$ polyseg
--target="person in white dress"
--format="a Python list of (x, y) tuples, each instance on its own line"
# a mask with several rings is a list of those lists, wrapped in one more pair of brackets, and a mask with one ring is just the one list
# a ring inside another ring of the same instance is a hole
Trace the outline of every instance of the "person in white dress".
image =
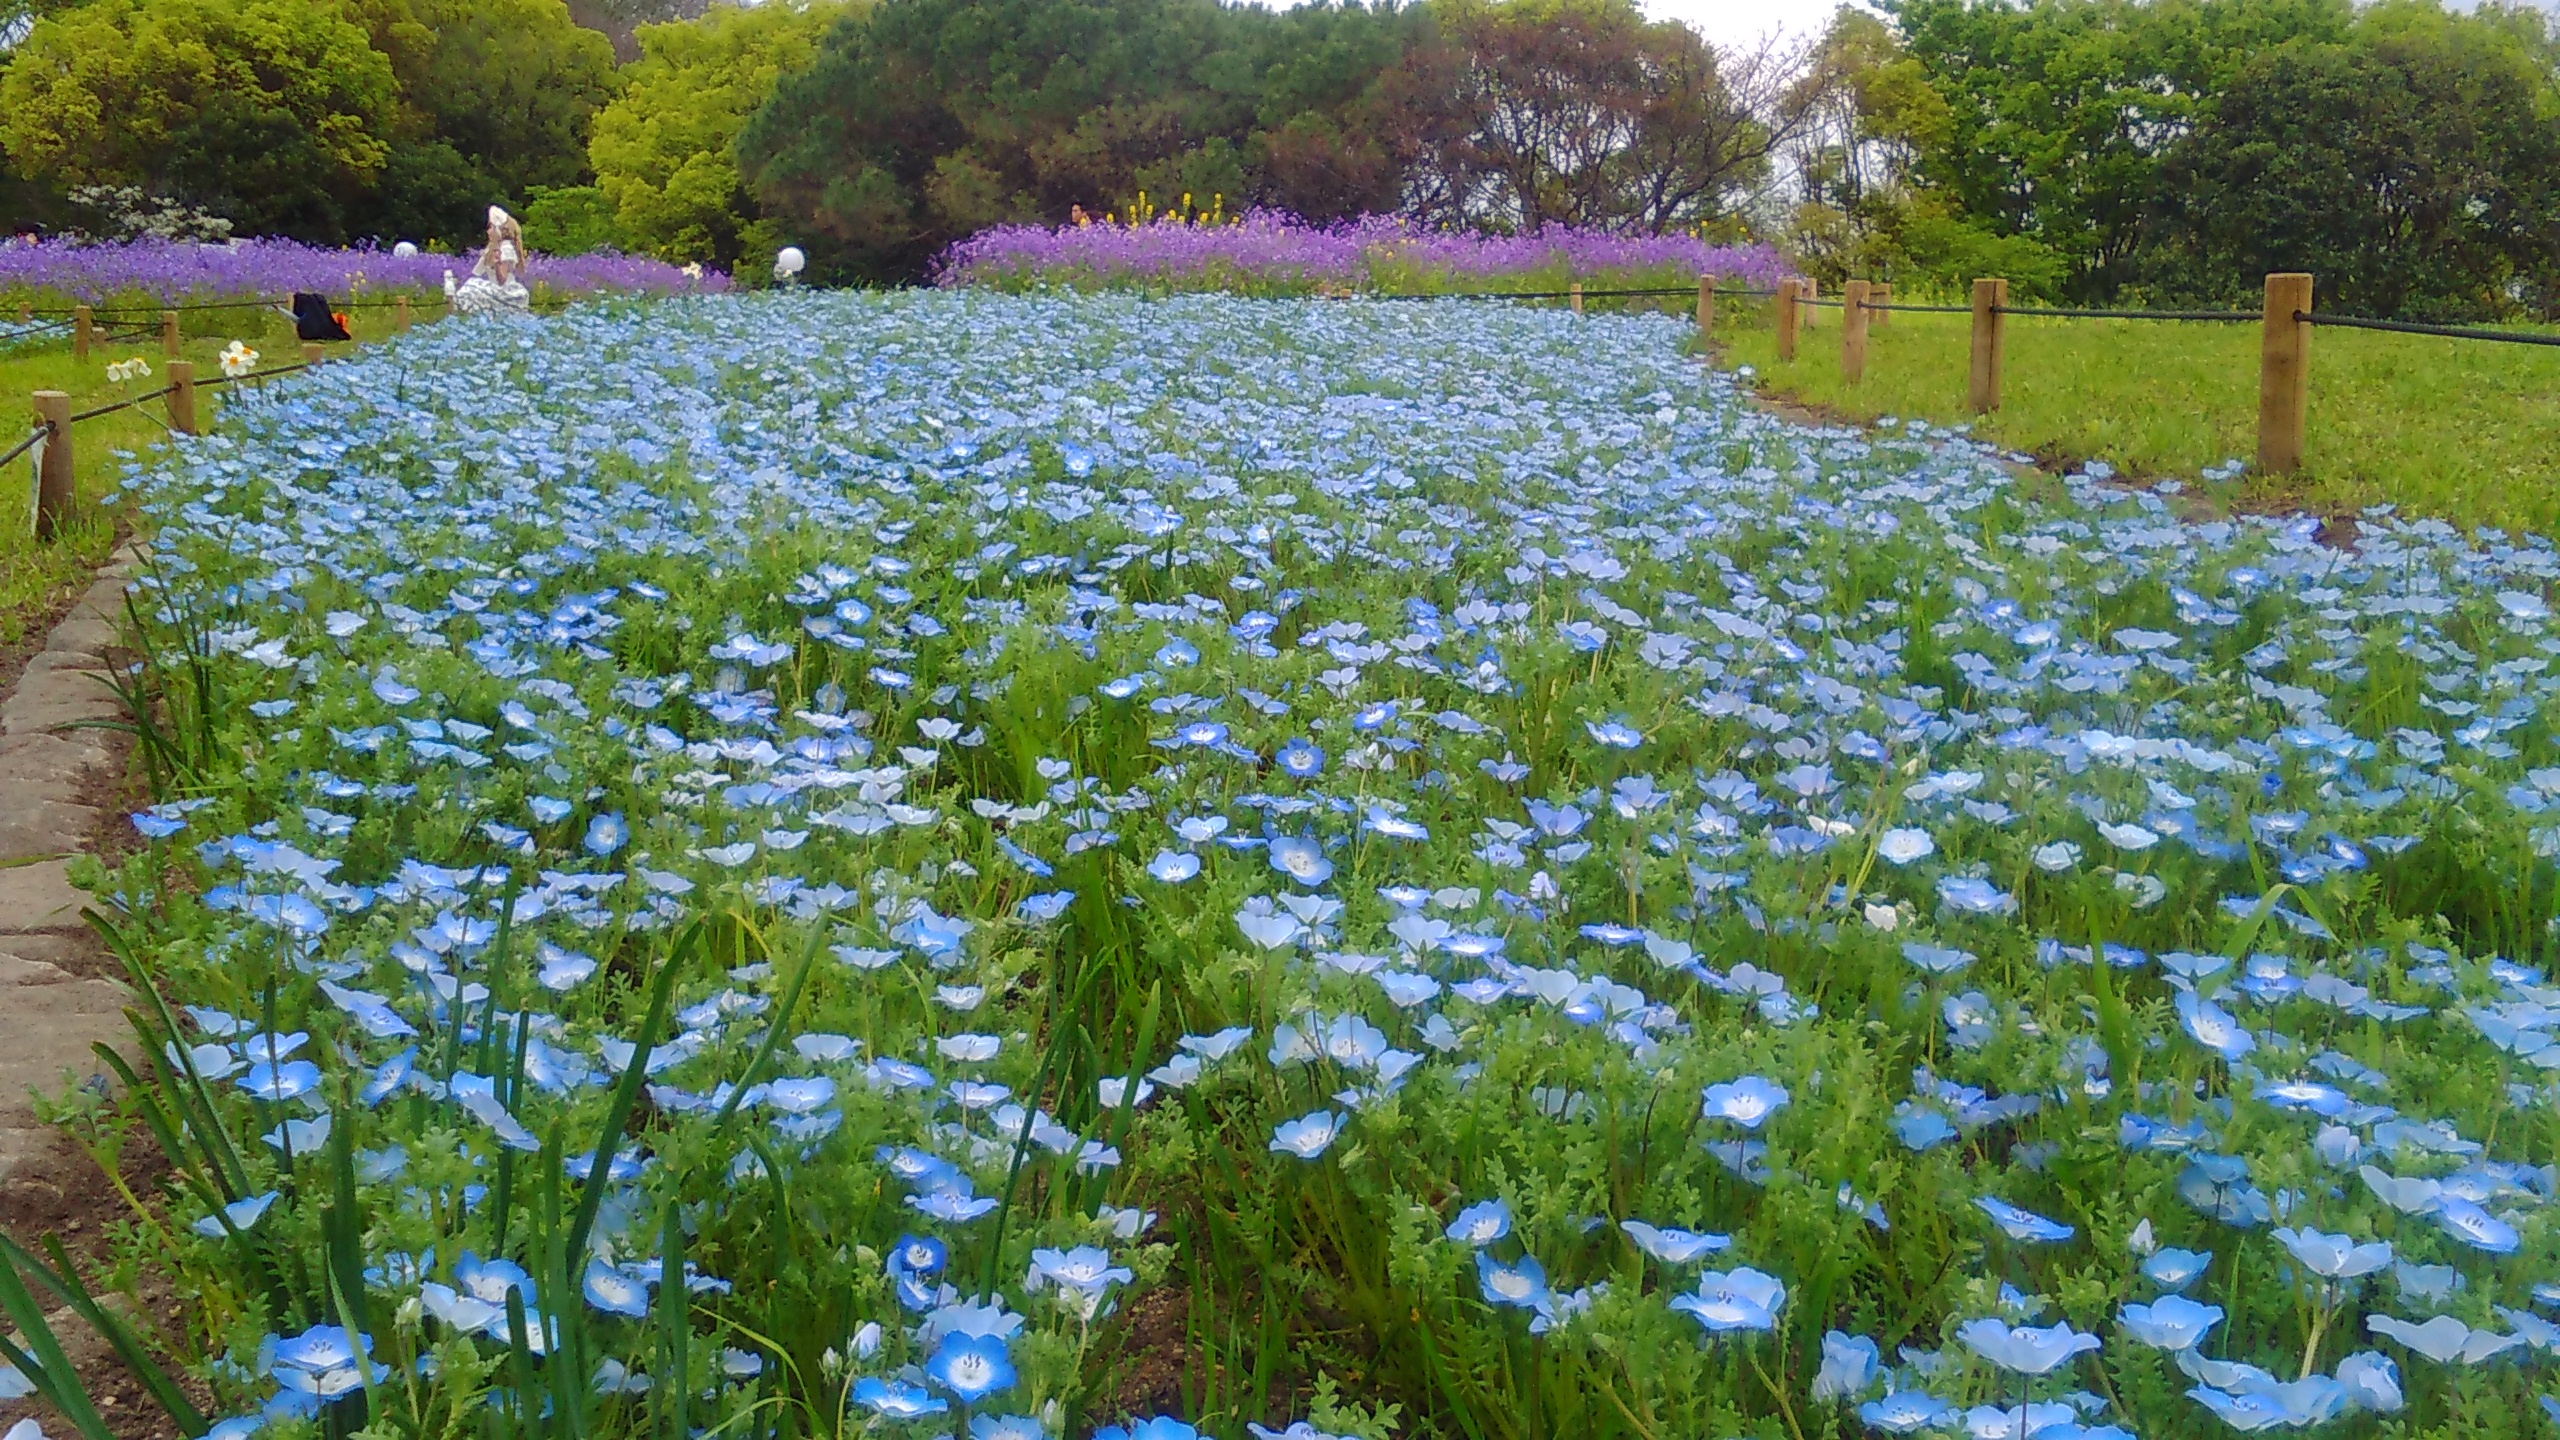
[(529, 315), (530, 295), (520, 278), (526, 258), (520, 223), (500, 206), (490, 206), (487, 242), (476, 260), (471, 277), (457, 286), (450, 271), (445, 274), (445, 287), (454, 312), (460, 315)]

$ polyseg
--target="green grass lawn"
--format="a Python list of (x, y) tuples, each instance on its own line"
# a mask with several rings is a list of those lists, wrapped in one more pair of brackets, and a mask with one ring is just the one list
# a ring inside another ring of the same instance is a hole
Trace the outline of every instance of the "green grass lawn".
[[(2304, 470), (2291, 478), (2248, 474), (2226, 486), (2199, 486), (2231, 505), (2338, 513), (2390, 502), (2407, 514), (2550, 533), (2560, 526), (2560, 349), (2326, 328), (2313, 332), (2307, 450)], [(2100, 458), (2131, 475), (2187, 475), (2230, 458), (2255, 461), (2258, 325), (2009, 318), (2002, 409), (1977, 421), (1973, 433), (2049, 462)], [(1966, 420), (1969, 316), (1903, 313), (1872, 333), (1863, 384), (1846, 386), (1839, 373), (1839, 311), (1823, 310), (1791, 366), (1777, 363), (1767, 304), (1726, 303), (1719, 308), (1717, 341), (1725, 364), (1755, 366), (1763, 393), (1859, 420), (1901, 415), (1950, 424)]]
[[(156, 402), (73, 426), (76, 497), (70, 522), (52, 543), (39, 542), (33, 534), (34, 474), (29, 458), (23, 456), (0, 471), (0, 651), (14, 646), (53, 605), (84, 588), (113, 547), (125, 518), (98, 501), (114, 489), (124, 462), (116, 452), (135, 453), (167, 437), (165, 402)], [(74, 360), (69, 338), (0, 357), (0, 451), (16, 443), (33, 423), (32, 392), (49, 389), (67, 392), (75, 413), (166, 385), (162, 344), (156, 331), (142, 339), (95, 343), (87, 361)], [(234, 337), (261, 351), (261, 368), (300, 359), (289, 317), (258, 311), (219, 311), (192, 318), (203, 332), (182, 336), (182, 357), (195, 363), (199, 382), (220, 374), (216, 356)], [(152, 375), (119, 386), (105, 378), (108, 364), (137, 357), (150, 362)], [(199, 422), (208, 424), (219, 412), (221, 387), (199, 391)], [(388, 329), (388, 317), (367, 313), (358, 317), (358, 333)]]

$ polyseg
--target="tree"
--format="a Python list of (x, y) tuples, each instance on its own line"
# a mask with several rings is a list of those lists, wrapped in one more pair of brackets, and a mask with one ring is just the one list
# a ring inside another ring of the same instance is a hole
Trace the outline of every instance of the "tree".
[(399, 93), (388, 157), (380, 180), (357, 210), (358, 228), (380, 236), (468, 243), (484, 229), (484, 208), (492, 202), (523, 205), (535, 190), (574, 187), (586, 179), (589, 124), (617, 87), (610, 45), (604, 36), (575, 24), (562, 0), (362, 0), (375, 46), (389, 57)]
[(279, 233), (330, 243), (346, 237), (344, 196), (363, 193), (382, 171), (390, 152), (382, 124), (395, 96), (391, 67), (350, 12), (327, 0), (97, 0), (90, 5), (36, 19), (0, 77), (0, 139), (20, 173), (61, 184), (134, 184), (231, 218), (242, 233)]
[(855, 11), (848, 3), (791, 4), (770, 0), (754, 7), (722, 5), (695, 21), (642, 26), (637, 33), (642, 57), (626, 71), (623, 89), (597, 116), (587, 149), (599, 186), (630, 243), (673, 262), (704, 261), (735, 269), (743, 256), (772, 248), (759, 207), (742, 182), (732, 151), (739, 131), (786, 73), (809, 66), (827, 29)]
[(917, 275), (942, 246), (986, 225), (1019, 220), (1065, 220), (1075, 207), (1111, 210), (1145, 187), (1162, 204), (1190, 189), (1198, 203), (1295, 205), (1323, 218), (1394, 195), (1386, 74), (1425, 18), (1398, 5), (1316, 4), (1284, 14), (1209, 0), (884, 0), (865, 17), (832, 28), (810, 67), (787, 77), (739, 135), (738, 156), (750, 191), (812, 249), (817, 272), (887, 278)]
[(2365, 15), (2348, 43), (2300, 40), (2255, 56), (2162, 160), (2154, 263), (2162, 291), (2218, 298), (2245, 297), (2269, 271), (2302, 270), (2317, 276), (2324, 306), (2385, 315), (2481, 317), (2512, 311), (2523, 292), (2550, 298), (2560, 277), (2560, 125), (2549, 112), (2550, 72), (2513, 31), (2401, 5)]
[(1414, 58), (1408, 85), (1431, 118), (1407, 183), (1411, 206), (1435, 221), (1528, 229), (1552, 222), (1658, 231), (1721, 218), (1764, 173), (1774, 145), (1796, 118), (1772, 81), (1782, 67), (1774, 63), (1729, 67), (1695, 32), (1675, 23), (1647, 23), (1628, 0), (1445, 0), (1435, 8), (1440, 44)]
[(2141, 276), (2161, 152), (2185, 134), (2203, 100), (2226, 90), (2252, 55), (2293, 39), (2342, 39), (2353, 20), (2348, 0), (2031, 0), (2024, 4), (1954, 0), (1881, 0), (1939, 101), (1913, 170), (1917, 184), (1942, 196), (1947, 211), (1998, 236), (2027, 236), (2065, 259), (2067, 294), (2089, 302), (2109, 299)]

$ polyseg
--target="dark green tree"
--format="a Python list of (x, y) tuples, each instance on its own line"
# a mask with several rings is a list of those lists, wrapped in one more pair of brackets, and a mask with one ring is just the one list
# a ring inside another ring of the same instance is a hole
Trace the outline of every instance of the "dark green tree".
[(1394, 5), (1322, 4), (1283, 14), (1208, 0), (887, 0), (864, 17), (839, 23), (808, 70), (787, 77), (738, 139), (741, 173), (766, 207), (791, 221), (823, 273), (880, 278), (914, 277), (942, 246), (990, 223), (1067, 217), (1078, 205), (1102, 212), (1133, 201), (1141, 188), (1158, 208), (1173, 208), (1187, 189), (1199, 208), (1268, 203), (1320, 218), (1394, 202), (1388, 74), (1422, 17)]
[(2528, 48), (2493, 26), (2447, 18), (2429, 7), (2427, 15), (2369, 15), (2351, 43), (2296, 41), (2255, 56), (2162, 159), (2152, 262), (2161, 292), (2229, 298), (2248, 295), (2268, 271), (2299, 270), (2316, 275), (2322, 307), (2414, 318), (2492, 317), (2551, 300), (2560, 277), (2560, 124), (2547, 109), (2551, 81)]

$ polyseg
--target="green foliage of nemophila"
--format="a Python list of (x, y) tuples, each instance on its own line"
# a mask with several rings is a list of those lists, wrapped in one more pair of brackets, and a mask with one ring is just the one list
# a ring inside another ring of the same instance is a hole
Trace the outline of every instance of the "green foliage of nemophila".
[(1778, 364), (1767, 308), (1734, 305), (1717, 338), (1722, 363), (1752, 366), (1762, 391), (1860, 421), (1897, 417), (1967, 425), (1973, 434), (2052, 464), (2098, 459), (2134, 476), (2191, 479), (2209, 470), (2226, 478), (2195, 487), (2212, 503), (2260, 508), (2306, 507), (2330, 515), (2389, 505), (2402, 515), (2546, 534), (2560, 526), (2560, 417), (2546, 401), (2560, 383), (2560, 348), (2314, 327), (2304, 470), (2290, 478), (2228, 472), (2231, 460), (2255, 464), (2260, 325), (2007, 318), (2001, 409), (1977, 418), (1966, 410), (1971, 323), (1968, 315), (1896, 314), (1871, 332), (1863, 379), (1853, 387), (1840, 380), (1838, 311), (1826, 311), (1802, 337), (1794, 364)]

